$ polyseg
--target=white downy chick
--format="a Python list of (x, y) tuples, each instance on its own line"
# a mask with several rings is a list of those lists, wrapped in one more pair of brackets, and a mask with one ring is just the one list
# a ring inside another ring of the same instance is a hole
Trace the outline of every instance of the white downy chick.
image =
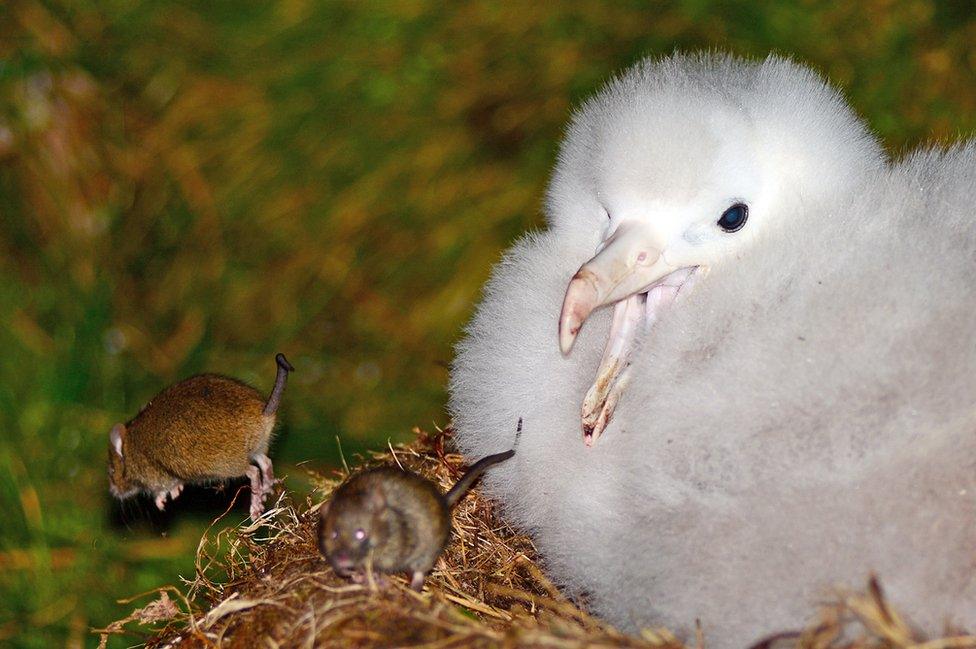
[(976, 232), (969, 211), (976, 174), (974, 146), (919, 154), (890, 167), (876, 142), (838, 94), (807, 68), (773, 57), (758, 63), (724, 56), (678, 56), (636, 65), (585, 105), (571, 124), (548, 194), (549, 229), (519, 241), (497, 268), (454, 362), (450, 404), (463, 451), (476, 457), (499, 445), (512, 418), (525, 417), (521, 454), (487, 481), (513, 519), (533, 535), (554, 576), (571, 592), (586, 592), (598, 613), (627, 628), (665, 624), (688, 634), (699, 617), (712, 647), (739, 647), (768, 634), (799, 628), (836, 584), (859, 588), (875, 570), (893, 599), (928, 632), (976, 621), (976, 572), (969, 567), (976, 522), (976, 411), (971, 404), (971, 387), (976, 380), (976, 283)]

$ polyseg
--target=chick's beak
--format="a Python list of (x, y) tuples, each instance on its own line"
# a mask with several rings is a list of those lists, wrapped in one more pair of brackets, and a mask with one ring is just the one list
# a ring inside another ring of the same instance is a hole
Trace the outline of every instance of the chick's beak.
[(560, 349), (564, 355), (568, 354), (584, 322), (596, 308), (619, 301), (646, 290), (653, 283), (672, 271), (661, 255), (662, 246), (654, 241), (658, 238), (644, 226), (634, 222), (623, 222), (603, 244), (597, 254), (581, 266), (570, 282), (563, 302), (559, 324), (559, 335)]
[(587, 446), (593, 445), (609, 423), (618, 399), (626, 385), (630, 355), (637, 333), (652, 322), (656, 309), (672, 300), (693, 270), (685, 268), (677, 269), (668, 264), (662, 253), (663, 247), (659, 237), (647, 226), (634, 222), (624, 222), (605, 240), (595, 256), (581, 266), (570, 282), (563, 303), (559, 323), (559, 341), (562, 354), (568, 354), (584, 322), (595, 309), (608, 304), (615, 304), (609, 338), (596, 377), (584, 400), (581, 411), (582, 429)]

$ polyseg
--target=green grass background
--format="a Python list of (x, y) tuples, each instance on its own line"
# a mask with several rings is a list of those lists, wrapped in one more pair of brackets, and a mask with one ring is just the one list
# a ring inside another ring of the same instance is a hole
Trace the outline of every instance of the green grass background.
[(90, 631), (132, 610), (114, 601), (191, 575), (197, 538), (228, 499), (186, 493), (168, 516), (156, 516), (142, 500), (120, 509), (106, 494), (106, 433), (166, 384), (199, 371), (225, 372), (267, 389), (274, 378), (273, 352), (284, 350), (297, 368), (285, 398), (281, 436), (273, 452), (280, 472), (300, 477), (300, 461), (323, 467), (337, 464), (337, 435), (348, 452), (406, 438), (413, 425), (444, 424), (446, 364), (492, 265), (520, 232), (541, 225), (540, 200), (570, 108), (617, 70), (644, 55), (712, 47), (759, 57), (772, 50), (796, 55), (827, 73), (896, 153), (930, 137), (947, 141), (976, 128), (976, 4), (970, 1), (758, 2), (438, 2), (60, 1), (15, 0), (0, 4), (0, 521), (0, 644), (30, 647), (93, 645)]

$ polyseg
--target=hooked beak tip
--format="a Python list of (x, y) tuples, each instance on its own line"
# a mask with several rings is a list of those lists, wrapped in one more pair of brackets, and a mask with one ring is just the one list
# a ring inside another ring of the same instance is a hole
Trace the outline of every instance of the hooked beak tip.
[(572, 322), (573, 318), (570, 317), (561, 321), (559, 332), (559, 341), (561, 353), (566, 356), (570, 353), (581, 325), (579, 323), (573, 324)]
[(563, 355), (568, 355), (583, 324), (599, 301), (599, 292), (596, 286), (597, 278), (584, 266), (574, 275), (567, 288), (561, 311), (559, 325), (559, 336), (560, 348)]

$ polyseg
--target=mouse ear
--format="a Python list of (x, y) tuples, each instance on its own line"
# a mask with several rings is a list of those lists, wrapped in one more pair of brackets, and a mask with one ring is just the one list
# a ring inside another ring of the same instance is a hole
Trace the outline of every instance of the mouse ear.
[(114, 425), (110, 433), (110, 441), (115, 451), (120, 458), (124, 458), (123, 449), (124, 438), (126, 431), (124, 424), (119, 423)]

